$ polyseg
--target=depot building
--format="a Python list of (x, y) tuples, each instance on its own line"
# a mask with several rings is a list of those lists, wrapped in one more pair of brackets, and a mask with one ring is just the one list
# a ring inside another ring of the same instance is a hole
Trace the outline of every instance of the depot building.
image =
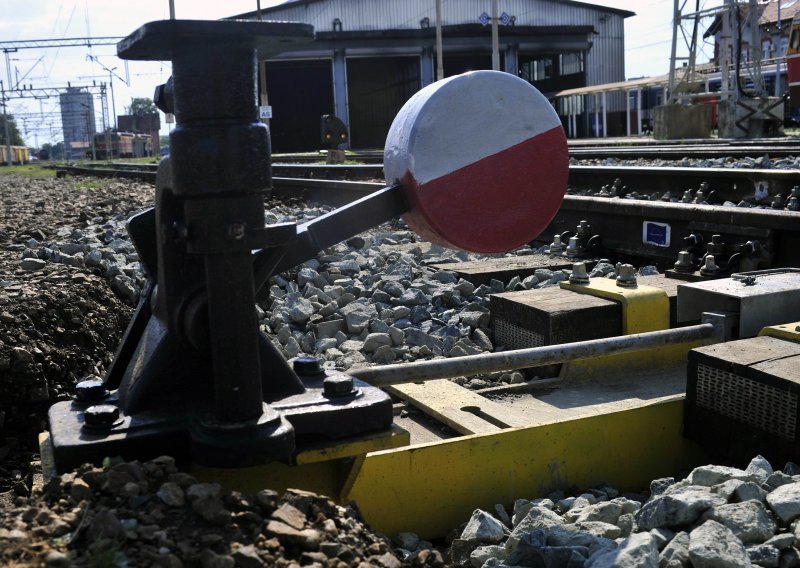
[[(263, 64), (267, 101), (273, 113), (270, 122), (273, 152), (300, 152), (320, 149), (320, 116), (335, 113), (350, 129), (350, 147), (357, 149), (382, 148), (393, 118), (405, 102), (420, 89), (436, 80), (436, 1), (428, 0), (296, 0), (261, 10), (261, 19), (307, 23), (315, 27), (315, 40), (292, 51), (282, 53)], [(624, 19), (635, 13), (571, 0), (499, 0), (498, 16), (500, 69), (525, 79), (546, 94), (568, 89), (624, 81)], [(443, 0), (441, 17), (444, 78), (472, 70), (492, 68), (491, 0)], [(256, 20), (256, 11), (233, 17)]]

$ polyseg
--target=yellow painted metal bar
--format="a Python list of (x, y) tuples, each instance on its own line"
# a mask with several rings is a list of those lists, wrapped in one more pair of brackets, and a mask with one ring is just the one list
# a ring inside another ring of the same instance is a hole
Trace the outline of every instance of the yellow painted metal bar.
[[(622, 309), (623, 334), (628, 334), (669, 329), (669, 300), (665, 291), (659, 288), (648, 286), (640, 286), (629, 288), (617, 286), (615, 280), (602, 278), (592, 278), (589, 284), (581, 285), (564, 281), (560, 283), (561, 288), (578, 293), (587, 294), (618, 302)], [(627, 376), (638, 372), (677, 365), (686, 365), (688, 350), (703, 344), (701, 341), (694, 343), (642, 350), (637, 352), (571, 362), (562, 365), (560, 377), (565, 380), (593, 380), (622, 375)]]
[(225, 487), (240, 491), (253, 493), (266, 487), (281, 492), (291, 488), (300, 488), (337, 498), (351, 473), (351, 469), (359, 464), (366, 454), (371, 451), (407, 446), (411, 440), (407, 431), (393, 424), (389, 430), (365, 435), (357, 438), (335, 441), (304, 449), (296, 454), (291, 460), (293, 465), (275, 462), (244, 468), (212, 468), (193, 464), (190, 473), (203, 481), (219, 483)]
[(532, 427), (518, 428), (368, 454), (358, 470), (354, 469), (342, 493), (342, 499), (355, 499), (369, 524), (389, 535), (411, 530), (425, 538), (439, 537), (468, 519), (475, 507), (491, 509), (498, 502), (510, 507), (515, 499), (540, 497), (558, 488), (588, 488), (604, 481), (621, 490), (644, 490), (652, 478), (680, 473), (707, 460), (697, 444), (682, 438), (683, 395), (677, 395), (668, 401), (623, 411)]
[(592, 278), (589, 284), (573, 284), (567, 281), (560, 282), (560, 287), (578, 293), (587, 294), (602, 298), (619, 302), (622, 308), (623, 334), (630, 334), (669, 329), (669, 300), (665, 291), (659, 288), (648, 286), (639, 286), (632, 288), (617, 287), (615, 280), (604, 278)]
[(440, 379), (416, 383), (411, 383), (391, 386), (386, 389), (420, 409), (427, 415), (435, 418), (461, 434), (474, 434), (492, 432), (505, 428), (531, 424), (530, 417), (521, 416), (508, 406), (490, 400), (447, 379)]
[(800, 342), (800, 322), (795, 322), (784, 324), (765, 327), (759, 332), (758, 336), (769, 336), (795, 342)]

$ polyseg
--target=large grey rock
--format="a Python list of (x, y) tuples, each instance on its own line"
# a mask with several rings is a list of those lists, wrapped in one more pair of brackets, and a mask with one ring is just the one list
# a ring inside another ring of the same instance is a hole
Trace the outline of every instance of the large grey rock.
[(762, 485), (765, 490), (772, 491), (784, 485), (791, 484), (797, 481), (791, 476), (781, 471), (777, 471), (772, 473)]
[(615, 524), (623, 512), (623, 507), (622, 503), (613, 501), (602, 502), (582, 508), (575, 519), (575, 523), (588, 522), (599, 522)]
[(506, 557), (506, 551), (505, 546), (497, 545), (478, 546), (470, 555), (470, 563), (473, 568), (481, 568), (488, 560), (493, 559), (500, 561), (504, 561)]
[(346, 326), (345, 321), (341, 319), (320, 322), (315, 325), (316, 333), (317, 337), (321, 339), (334, 338), (339, 331), (346, 331)]
[(620, 543), (617, 549), (601, 551), (591, 556), (585, 564), (586, 568), (658, 568), (659, 562), (659, 557), (655, 538), (649, 533), (638, 533), (631, 536)]
[(656, 540), (657, 547), (659, 552), (675, 537), (675, 533), (669, 529), (663, 528), (653, 529), (649, 532), (653, 535)]
[(297, 293), (289, 293), (285, 299), (289, 317), (290, 317), (293, 322), (300, 324), (306, 323), (314, 312), (314, 308), (311, 302)]
[(667, 477), (665, 478), (660, 478), (652, 480), (650, 484), (650, 491), (651, 497), (655, 497), (663, 494), (666, 489), (671, 486), (675, 484), (676, 480), (672, 477)]
[(781, 552), (773, 546), (764, 544), (754, 545), (746, 548), (748, 556), (751, 562), (759, 566), (777, 568), (780, 564), (780, 560)]
[(524, 518), (516, 525), (510, 536), (517, 538), (526, 533), (539, 529), (547, 529), (560, 526), (565, 524), (565, 520), (557, 513), (544, 507), (536, 506), (532, 506), (529, 510)]
[(44, 260), (40, 260), (37, 258), (24, 258), (19, 261), (19, 266), (22, 270), (26, 270), (30, 272), (44, 268), (48, 264)]
[(507, 544), (507, 555), (503, 565), (512, 566), (534, 566), (544, 568), (579, 568), (583, 566), (589, 552), (587, 548), (578, 546), (547, 546), (545, 532), (540, 529), (525, 534), (519, 539), (510, 540)]
[(636, 522), (640, 530), (649, 530), (661, 527), (677, 527), (690, 524), (697, 520), (703, 512), (713, 506), (726, 504), (726, 500), (718, 495), (699, 489), (693, 489), (685, 491), (662, 495), (645, 503), (635, 515)]
[(745, 548), (741, 541), (735, 536), (731, 530), (716, 521), (709, 520), (693, 530), (690, 534), (689, 555), (691, 563), (694, 568), (737, 568), (748, 567), (752, 565)]
[(377, 348), (372, 355), (372, 362), (376, 364), (386, 364), (392, 362), (396, 360), (397, 356), (393, 348), (387, 345), (382, 345)]
[(765, 482), (774, 471), (770, 463), (763, 456), (759, 455), (751, 460), (744, 472), (753, 477), (756, 482), (761, 483)]
[(722, 483), (731, 479), (739, 479), (745, 481), (750, 481), (754, 480), (753, 476), (741, 469), (716, 465), (705, 465), (696, 468), (691, 472), (687, 479), (691, 485), (697, 485), (710, 487)]
[(750, 500), (756, 500), (766, 504), (766, 497), (768, 493), (755, 482), (744, 482), (735, 489), (732, 498), (728, 499), (737, 502), (742, 502)]
[(689, 564), (689, 550), (690, 538), (688, 533), (684, 532), (678, 532), (675, 536), (664, 548), (659, 555), (659, 568), (686, 568)]
[(391, 346), (392, 342), (388, 333), (369, 333), (365, 339), (363, 345), (363, 350), (368, 353), (375, 352), (380, 346)]
[(702, 515), (703, 520), (711, 519), (720, 523), (728, 528), (744, 543), (762, 543), (775, 535), (778, 526), (762, 503), (755, 500), (740, 503), (736, 503), (714, 506)]
[(341, 308), (341, 314), (344, 316), (347, 327), (349, 333), (358, 334), (367, 327), (371, 319), (379, 317), (377, 311), (373, 305), (364, 303), (364, 299), (352, 302)]
[(493, 544), (499, 543), (504, 539), (506, 532), (501, 522), (487, 512), (480, 509), (476, 509), (463, 531), (460, 537), (461, 540)]
[(787, 524), (791, 522), (800, 515), (800, 481), (788, 484), (782, 485), (768, 494), (766, 498), (768, 504), (771, 509), (779, 518), (783, 523)]
[(611, 549), (616, 548), (616, 543), (612, 540), (606, 538), (598, 537), (589, 533), (578, 530), (572, 525), (565, 525), (561, 527), (554, 527), (545, 531), (548, 546), (584, 547), (590, 552), (588, 553), (593, 554), (602, 549)]
[(785, 533), (776, 535), (765, 542), (764, 544), (772, 546), (779, 550), (783, 550), (788, 548), (794, 545), (796, 540), (794, 534), (790, 533)]
[(576, 522), (575, 527), (580, 530), (587, 532), (592, 535), (598, 537), (610, 539), (615, 539), (621, 535), (622, 529), (615, 524), (599, 521), (583, 521), (581, 522)]
[(747, 482), (737, 479), (733, 479), (711, 487), (712, 491), (729, 501), (732, 500), (736, 490)]

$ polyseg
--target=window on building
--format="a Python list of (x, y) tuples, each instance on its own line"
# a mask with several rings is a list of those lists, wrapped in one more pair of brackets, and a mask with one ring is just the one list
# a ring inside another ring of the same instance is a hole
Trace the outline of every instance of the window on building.
[(530, 82), (539, 81), (552, 78), (556, 76), (556, 67), (554, 64), (554, 57), (549, 56), (532, 59), (521, 63), (520, 68), (521, 77)]
[(584, 55), (581, 51), (577, 53), (568, 53), (559, 55), (559, 66), (561, 71), (560, 75), (567, 75), (583, 73), (584, 71)]

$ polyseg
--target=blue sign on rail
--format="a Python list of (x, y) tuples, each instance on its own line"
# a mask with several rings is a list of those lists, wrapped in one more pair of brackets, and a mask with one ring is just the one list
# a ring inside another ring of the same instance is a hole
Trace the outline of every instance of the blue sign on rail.
[(511, 18), (510, 15), (505, 12), (503, 12), (500, 16), (499, 20), (501, 24), (507, 26), (511, 22)]
[(669, 247), (671, 238), (671, 228), (669, 224), (649, 221), (644, 221), (643, 224), (642, 239), (643, 243), (654, 245), (660, 247)]
[(479, 22), (484, 26), (488, 25), (490, 21), (490, 16), (485, 12), (483, 12), (478, 18)]

